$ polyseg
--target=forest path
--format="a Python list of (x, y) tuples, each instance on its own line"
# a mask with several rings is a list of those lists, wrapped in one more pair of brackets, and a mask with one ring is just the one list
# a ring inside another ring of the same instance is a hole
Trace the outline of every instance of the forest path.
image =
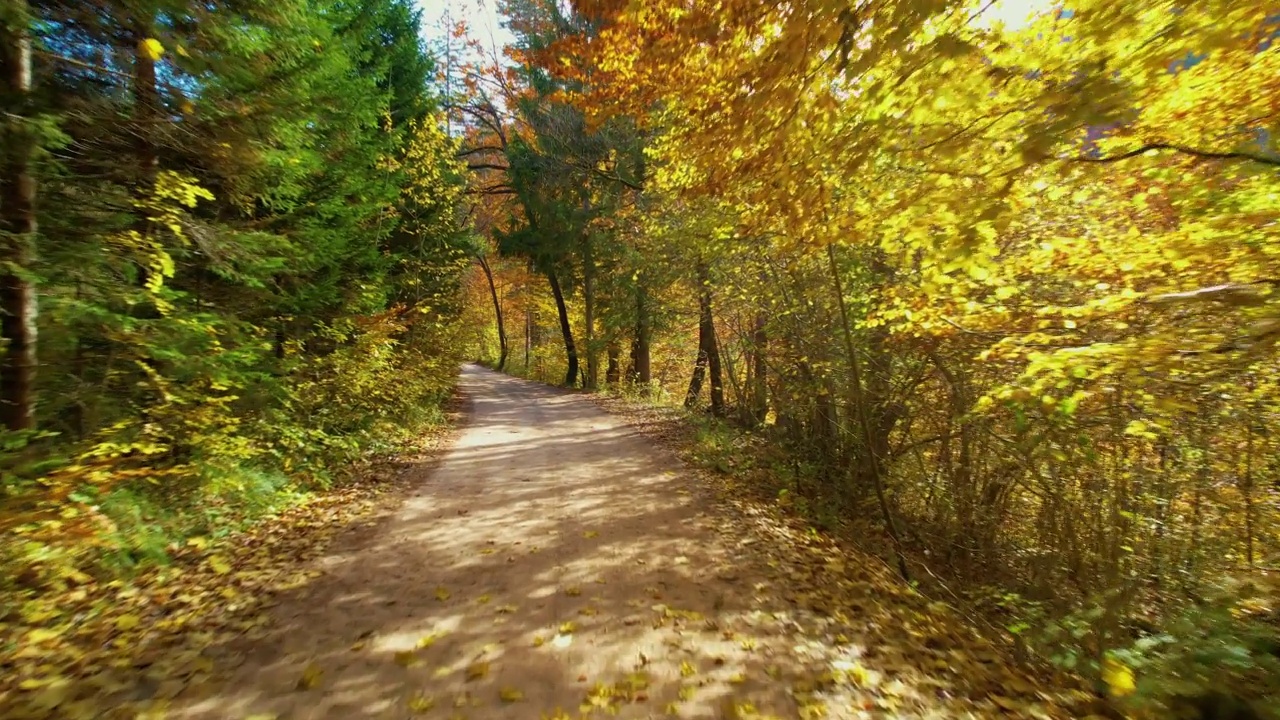
[[(437, 467), (417, 485), (403, 506), (374, 535), (347, 547), (340, 540), (321, 563), (324, 574), (303, 597), (284, 601), (274, 614), (274, 633), (251, 648), (228, 681), (170, 716), (200, 718), (242, 718), (260, 714), (291, 718), (395, 718), (415, 715), (529, 719), (561, 709), (576, 718), (583, 702), (621, 706), (619, 717), (661, 716), (670, 702), (679, 702), (682, 682), (696, 688), (681, 705), (684, 717), (718, 717), (722, 698), (729, 694), (784, 713), (789, 700), (763, 669), (769, 653), (726, 635), (741, 604), (726, 599), (738, 583), (732, 560), (705, 521), (673, 458), (583, 397), (467, 365), (462, 374), (461, 387), (471, 403), (471, 420)], [(299, 690), (304, 674), (313, 678), (314, 688)], [(733, 675), (746, 671), (754, 685)]]
[[(336, 542), (320, 565), (323, 575), (296, 597), (285, 596), (273, 612), (272, 634), (219, 661), (222, 680), (193, 687), (170, 708), (167, 718), (513, 718), (576, 718), (589, 707), (591, 716), (628, 718), (823, 717), (975, 717), (969, 697), (910, 682), (913, 676), (864, 667), (859, 657), (875, 655), (879, 665), (903, 662), (894, 649), (836, 637), (827, 620), (793, 605), (808, 576), (761, 557), (758, 541), (728, 533), (709, 496), (669, 452), (586, 398), (468, 365), (460, 382), (471, 403), (471, 420), (437, 467), (424, 476), (401, 507), (374, 531)], [(881, 615), (871, 608), (854, 624), (897, 632), (913, 620)], [(834, 698), (835, 670), (844, 689)]]

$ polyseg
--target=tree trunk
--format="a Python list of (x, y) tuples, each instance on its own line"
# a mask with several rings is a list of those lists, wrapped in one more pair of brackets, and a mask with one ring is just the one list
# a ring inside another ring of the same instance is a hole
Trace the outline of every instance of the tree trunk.
[(590, 237), (588, 233), (583, 240), (583, 259), (585, 334), (586, 368), (584, 387), (588, 390), (594, 391), (597, 387), (598, 381), (599, 360), (595, 342), (594, 263)]
[(651, 331), (646, 300), (646, 294), (643, 288), (637, 289), (636, 322), (631, 354), (632, 370), (631, 383), (648, 387), (652, 381), (651, 366), (650, 337)]
[(685, 400), (685, 407), (690, 408), (696, 404), (702, 386), (704, 371), (709, 371), (711, 384), (710, 392), (712, 414), (717, 417), (723, 417), (725, 413), (723, 382), (721, 363), (715, 333), (709, 272), (705, 262), (699, 262), (697, 271), (699, 284), (699, 351), (694, 371)]
[[(140, 200), (153, 196), (159, 168), (159, 157), (153, 137), (161, 116), (157, 86), (156, 65), (145, 42), (151, 37), (150, 18), (144, 18), (134, 29), (135, 38), (133, 88), (133, 131), (138, 172), (134, 192), (135, 197)], [(141, 237), (148, 237), (153, 231), (152, 222), (146, 209), (139, 209), (134, 214), (133, 228)], [(157, 319), (160, 315), (158, 308), (151, 300), (146, 300), (132, 308), (131, 313), (136, 318)], [(138, 272), (138, 287), (148, 288), (152, 268), (146, 260), (139, 259), (135, 262)]]
[(756, 425), (763, 425), (768, 412), (767, 372), (767, 358), (768, 338), (766, 330), (766, 316), (762, 313), (757, 313), (753, 337), (753, 369), (752, 406), (751, 417)]
[(579, 368), (579, 360), (571, 329), (567, 308), (561, 286), (554, 271), (548, 271), (547, 274), (555, 300), (568, 363), (564, 384), (567, 387), (572, 387), (576, 384)]
[(698, 353), (694, 368), (684, 401), (684, 407), (691, 410), (697, 403), (700, 396), (705, 375), (708, 358), (706, 353), (700, 342)]
[(156, 68), (155, 63), (145, 47), (145, 41), (151, 37), (150, 27), (141, 23), (136, 29), (137, 43), (135, 50), (134, 89), (134, 117), (139, 168), (139, 195), (149, 195), (152, 191), (159, 167), (159, 160), (153, 136), (160, 114)]
[(615, 338), (607, 344), (607, 359), (606, 382), (609, 386), (615, 386), (619, 383), (621, 378), (620, 355), (620, 349), (619, 344)]
[(35, 139), (28, 134), (24, 119), (31, 89), (31, 42), (27, 29), (27, 6), (25, 0), (14, 0), (10, 25), (0, 26), (0, 93), (8, 112), (18, 115), (19, 131), (11, 134), (4, 150), (4, 167), (0, 172), (0, 231), (6, 233), (0, 253), (0, 313), (0, 332), (6, 345), (0, 372), (0, 417), (7, 428), (15, 431), (32, 429), (35, 425), (35, 385), (37, 366), (37, 303), (34, 283), (27, 274), (32, 264), (37, 221), (35, 209), (37, 189), (30, 165)]
[[(536, 329), (533, 305), (532, 289), (526, 279), (525, 294), (525, 327), (524, 350), (524, 373), (529, 374), (531, 359), (531, 352), (535, 342), (535, 333)], [(533, 265), (531, 259), (526, 269), (530, 278), (533, 274)]]
[(877, 453), (873, 427), (864, 391), (861, 362), (853, 342), (852, 331), (833, 245), (828, 244), (827, 251), (830, 269), (838, 302), (847, 358), (851, 375), (850, 403), (862, 432), (863, 450), (861, 462), (867, 469), (873, 485), (888, 534), (893, 544), (899, 571), (905, 581), (910, 579), (897, 525), (888, 503), (884, 484), (882, 463), (884, 458)]
[(503, 371), (509, 354), (509, 349), (501, 303), (497, 292), (493, 274), (490, 266), (484, 256), (479, 256), (479, 261), (487, 280), (493, 302), (500, 345), (500, 355), (497, 367), (497, 371)]
[(281, 361), (285, 359), (286, 355), (286, 343), (287, 339), (284, 319), (277, 317), (276, 322), (277, 326), (275, 331), (274, 340), (274, 356), (276, 360)]

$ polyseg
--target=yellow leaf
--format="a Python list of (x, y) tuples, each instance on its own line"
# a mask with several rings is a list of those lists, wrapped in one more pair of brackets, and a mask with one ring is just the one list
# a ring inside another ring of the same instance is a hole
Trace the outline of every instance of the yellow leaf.
[(991, 699), (995, 704), (1003, 709), (1010, 711), (1016, 711), (1020, 709), (1018, 702), (1008, 697), (997, 695), (992, 695)]
[(696, 674), (696, 670), (692, 664), (687, 661), (682, 661), (680, 668), (681, 677), (691, 677)]
[(1150, 439), (1156, 439), (1154, 433), (1150, 432), (1146, 423), (1136, 420), (1129, 422), (1124, 431), (1124, 435), (1135, 436)]
[(410, 698), (408, 705), (409, 709), (415, 713), (424, 713), (430, 711), (436, 704), (434, 697), (420, 694), (417, 694)]
[(394, 654), (394, 661), (399, 665), (403, 667), (410, 667), (420, 663), (420, 661), (413, 651), (399, 651)]
[(222, 575), (228, 574), (231, 570), (231, 567), (227, 560), (221, 555), (213, 555), (208, 558), (208, 563), (211, 569), (216, 573)]
[(524, 698), (523, 693), (518, 689), (510, 687), (504, 687), (499, 690), (499, 697), (503, 702), (508, 703), (518, 702)]
[(298, 690), (309, 690), (313, 689), (319, 685), (322, 679), (323, 671), (314, 663), (310, 663), (304, 670), (296, 686)]
[(1135, 675), (1131, 669), (1113, 658), (1109, 657), (1104, 660), (1102, 672), (1102, 677), (1113, 696), (1126, 696), (1133, 693), (1136, 689)]
[(37, 628), (32, 630), (28, 633), (26, 638), (28, 643), (35, 644), (60, 637), (61, 632), (43, 628)]
[(435, 591), (435, 595), (436, 599), (442, 602), (447, 600), (450, 596), (450, 592), (446, 588), (442, 587), (437, 587)]
[(545, 638), (540, 635), (535, 635), (532, 641), (532, 645), (535, 647), (541, 647), (545, 642)]
[(138, 53), (144, 57), (154, 62), (159, 60), (164, 55), (164, 47), (159, 41), (153, 38), (147, 38), (139, 42), (138, 47)]
[(466, 668), (466, 677), (467, 681), (473, 681), (482, 679), (486, 677), (489, 671), (489, 662), (482, 662), (473, 663)]
[(416, 645), (417, 649), (424, 649), (432, 646), (440, 637), (438, 633), (432, 633), (419, 639)]
[(596, 537), (599, 535), (599, 531), (585, 531), (582, 536), (587, 539), (591, 539)]
[(130, 630), (138, 626), (140, 622), (139, 618), (135, 615), (127, 614), (117, 617), (115, 622), (117, 629), (124, 631)]

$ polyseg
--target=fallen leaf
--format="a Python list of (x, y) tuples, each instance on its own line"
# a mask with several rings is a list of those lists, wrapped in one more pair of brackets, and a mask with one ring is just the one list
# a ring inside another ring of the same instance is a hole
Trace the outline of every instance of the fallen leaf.
[(1133, 693), (1137, 687), (1133, 670), (1111, 657), (1107, 657), (1104, 661), (1102, 671), (1102, 678), (1107, 685), (1110, 692), (1113, 696), (1122, 697)]
[(995, 704), (1003, 709), (1011, 711), (1015, 711), (1019, 710), (1020, 706), (1018, 702), (1008, 697), (997, 695), (993, 695), (989, 697)]
[(231, 566), (223, 556), (219, 555), (211, 555), (208, 559), (208, 563), (211, 569), (217, 574), (224, 575), (231, 572)]
[(442, 587), (437, 587), (435, 591), (435, 596), (437, 600), (442, 602), (448, 600), (450, 596), (450, 592), (446, 588)]
[(58, 677), (39, 691), (33, 699), (32, 704), (36, 707), (43, 710), (52, 710), (64, 704), (71, 694), (74, 686), (67, 679)]
[(415, 694), (408, 702), (408, 706), (411, 711), (417, 713), (424, 713), (429, 711), (435, 707), (436, 702), (433, 696), (419, 694)]
[(43, 628), (37, 628), (30, 631), (26, 637), (27, 642), (33, 644), (37, 644), (60, 637), (62, 633), (60, 631)]
[(591, 539), (597, 537), (600, 532), (592, 530), (593, 531), (585, 531), (582, 536), (587, 539)]
[(518, 689), (510, 687), (504, 687), (499, 690), (499, 699), (506, 703), (513, 703), (522, 700), (524, 697), (523, 693)]
[(466, 669), (466, 681), (474, 681), (482, 679), (486, 677), (489, 671), (489, 663), (484, 661), (481, 661), (470, 664)]
[(413, 651), (407, 650), (403, 651), (398, 651), (394, 653), (394, 659), (395, 663), (403, 667), (410, 667), (419, 664), (421, 661)]
[(316, 663), (310, 663), (304, 670), (297, 683), (296, 688), (304, 691), (313, 689), (319, 686), (322, 680), (323, 672)]

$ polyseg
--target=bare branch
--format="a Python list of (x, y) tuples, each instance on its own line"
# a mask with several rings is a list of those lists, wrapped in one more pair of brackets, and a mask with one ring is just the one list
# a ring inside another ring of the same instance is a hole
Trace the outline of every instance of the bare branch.
[(1280, 157), (1271, 157), (1255, 153), (1240, 151), (1224, 152), (1206, 151), (1170, 143), (1149, 143), (1135, 149), (1113, 156), (1096, 157), (1080, 156), (1066, 159), (1077, 162), (1106, 163), (1117, 162), (1136, 157), (1154, 151), (1169, 150), (1207, 160), (1244, 160), (1272, 166), (1280, 166)]

